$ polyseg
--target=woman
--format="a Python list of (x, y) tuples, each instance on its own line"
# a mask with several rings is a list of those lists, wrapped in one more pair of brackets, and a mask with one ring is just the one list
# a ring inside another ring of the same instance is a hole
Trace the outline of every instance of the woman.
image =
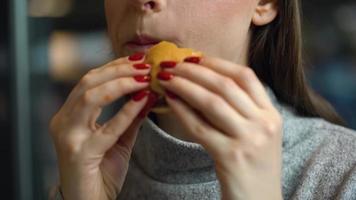
[[(298, 0), (220, 0), (214, 1), (186, 0), (105, 0), (109, 34), (118, 59), (91, 71), (82, 78), (58, 113), (53, 117), (50, 127), (59, 160), (60, 180), (57, 196), (66, 200), (95, 199), (303, 199), (356, 199), (356, 136), (354, 131), (341, 127), (342, 120), (327, 102), (318, 96), (307, 86), (301, 62), (301, 40)], [(136, 35), (142, 44), (144, 35), (176, 43), (179, 47), (187, 47), (199, 50), (206, 54), (201, 58), (187, 58), (183, 63), (165, 62), (160, 64), (167, 69), (158, 76), (163, 87), (170, 92), (166, 99), (173, 112), (167, 115), (150, 115), (145, 118), (157, 98), (155, 94), (144, 89), (148, 86), (150, 66), (141, 64), (145, 54), (134, 52), (148, 49), (126, 44)], [(103, 107), (133, 92), (137, 92), (111, 120), (99, 125), (96, 121)]]

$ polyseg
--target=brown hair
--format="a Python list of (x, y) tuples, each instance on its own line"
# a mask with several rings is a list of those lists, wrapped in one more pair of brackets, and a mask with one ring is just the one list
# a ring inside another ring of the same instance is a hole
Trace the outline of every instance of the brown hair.
[(299, 0), (278, 0), (278, 5), (279, 13), (276, 19), (270, 24), (263, 26), (253, 26), (249, 55), (249, 64), (254, 70), (259, 78), (268, 85), (274, 92), (279, 101), (290, 105), (296, 109), (297, 113), (303, 116), (314, 117), (321, 117), (333, 123), (341, 125), (347, 125), (344, 121), (327, 101), (317, 94), (308, 86), (305, 75), (303, 66), (302, 57), (301, 16)]

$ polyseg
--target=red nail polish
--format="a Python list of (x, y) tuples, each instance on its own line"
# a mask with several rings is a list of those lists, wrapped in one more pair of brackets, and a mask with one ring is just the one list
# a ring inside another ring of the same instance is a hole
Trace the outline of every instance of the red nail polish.
[(166, 95), (170, 98), (173, 99), (177, 99), (178, 98), (177, 95), (170, 91), (166, 90), (165, 91)]
[(157, 101), (159, 96), (158, 95), (157, 93), (151, 91), (148, 97), (148, 99), (146, 104), (139, 114), (138, 113), (138, 118), (145, 118), (148, 114), (153, 106), (155, 105)]
[(192, 57), (188, 57), (184, 59), (184, 62), (187, 62), (199, 64), (199, 63), (201, 59), (202, 58), (194, 56)]
[(133, 67), (140, 70), (143, 69), (141, 70), (145, 69), (148, 69), (152, 66), (150, 64), (144, 63), (140, 63), (138, 64), (134, 64)]
[(137, 61), (142, 59), (145, 55), (145, 53), (143, 52), (137, 52), (132, 55), (128, 57), (130, 58), (127, 58), (131, 61)]
[(173, 61), (164, 61), (160, 63), (160, 67), (163, 68), (172, 68), (176, 67), (177, 62)]
[(132, 96), (132, 100), (136, 101), (137, 102), (143, 99), (150, 93), (149, 90), (145, 89), (146, 90), (142, 90), (138, 92), (134, 95)]
[(173, 74), (169, 72), (165, 71), (162, 71), (158, 73), (157, 76), (158, 79), (161, 80), (167, 81), (172, 79), (173, 78)]
[(134, 76), (134, 79), (138, 82), (145, 83), (146, 82), (150, 82), (151, 78), (150, 76), (144, 75), (136, 75), (138, 76)]

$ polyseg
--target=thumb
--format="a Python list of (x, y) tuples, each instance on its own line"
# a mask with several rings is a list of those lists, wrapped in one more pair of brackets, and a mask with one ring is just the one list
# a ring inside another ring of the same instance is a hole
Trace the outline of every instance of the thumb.
[(142, 125), (144, 121), (144, 119), (139, 118), (135, 118), (135, 119), (132, 123), (119, 139), (118, 138), (117, 145), (127, 148), (130, 152), (131, 151), (135, 143), (139, 130)]

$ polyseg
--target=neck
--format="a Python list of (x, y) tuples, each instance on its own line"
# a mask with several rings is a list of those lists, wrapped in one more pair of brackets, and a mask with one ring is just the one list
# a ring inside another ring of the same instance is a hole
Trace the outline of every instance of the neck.
[(170, 113), (162, 114), (153, 114), (155, 119), (156, 119), (156, 124), (163, 130), (167, 133), (176, 138), (186, 141), (191, 142), (191, 138), (190, 140), (187, 134), (186, 135), (187, 132), (184, 127), (180, 120), (171, 112)]

